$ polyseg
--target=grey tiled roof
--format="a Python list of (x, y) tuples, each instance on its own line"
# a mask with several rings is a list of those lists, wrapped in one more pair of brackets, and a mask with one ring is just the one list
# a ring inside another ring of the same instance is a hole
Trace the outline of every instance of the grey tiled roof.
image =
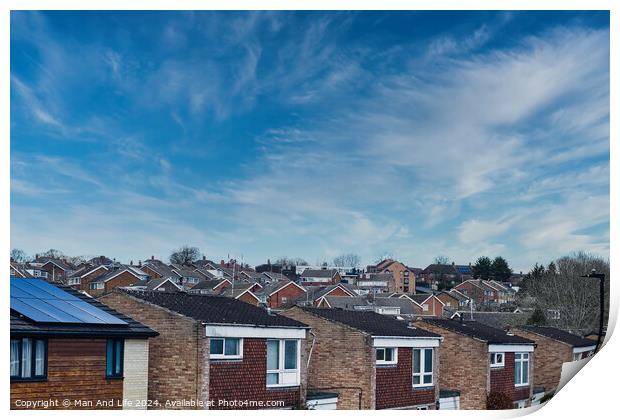
[(534, 341), (515, 335), (509, 335), (503, 330), (486, 325), (476, 321), (462, 321), (453, 320), (428, 318), (424, 321), (439, 327), (484, 341), (490, 344), (534, 344)]
[(522, 329), (568, 344), (574, 347), (587, 347), (596, 345), (596, 341), (588, 339), (582, 337), (557, 328), (544, 326), (521, 326)]
[(355, 311), (336, 309), (323, 309), (307, 307), (302, 307), (301, 309), (308, 312), (325, 319), (347, 325), (351, 327), (365, 332), (374, 336), (399, 337), (422, 337), (439, 338), (440, 335), (430, 332), (420, 328), (409, 328), (406, 322), (398, 320), (395, 317), (383, 315), (370, 311)]
[(306, 327), (306, 325), (294, 320), (275, 314), (269, 314), (266, 310), (239, 300), (217, 296), (190, 294), (182, 292), (155, 292), (128, 290), (120, 291), (136, 298), (206, 323), (216, 324), (248, 325), (270, 327)]

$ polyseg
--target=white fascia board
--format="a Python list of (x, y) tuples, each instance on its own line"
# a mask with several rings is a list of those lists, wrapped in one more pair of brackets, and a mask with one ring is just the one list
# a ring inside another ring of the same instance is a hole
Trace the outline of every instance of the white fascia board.
[(206, 336), (211, 337), (251, 338), (267, 338), (290, 339), (302, 339), (306, 338), (306, 328), (300, 328), (266, 327), (244, 326), (222, 325), (213, 325), (205, 324), (205, 330)]
[(389, 337), (373, 336), (373, 347), (399, 347), (420, 348), (439, 347), (440, 343), (440, 338), (424, 337)]
[(534, 345), (530, 344), (489, 344), (488, 347), (488, 353), (514, 352), (521, 353), (530, 352), (534, 352)]
[(582, 347), (574, 347), (573, 350), (573, 354), (577, 354), (579, 353), (591, 351), (595, 350), (596, 346), (594, 345), (590, 346)]

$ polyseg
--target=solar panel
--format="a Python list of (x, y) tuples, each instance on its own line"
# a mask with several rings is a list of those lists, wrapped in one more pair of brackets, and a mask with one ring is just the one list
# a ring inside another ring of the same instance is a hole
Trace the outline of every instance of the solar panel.
[(67, 292), (45, 281), (37, 279), (25, 279), (11, 278), (10, 290), (11, 296), (11, 309), (16, 311), (36, 322), (63, 323), (90, 324), (103, 324), (126, 325), (126, 322)]

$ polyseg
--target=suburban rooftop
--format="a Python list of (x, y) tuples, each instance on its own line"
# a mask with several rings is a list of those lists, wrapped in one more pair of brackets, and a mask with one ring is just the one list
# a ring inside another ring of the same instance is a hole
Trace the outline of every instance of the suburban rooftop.
[(275, 314), (270, 314), (265, 310), (253, 305), (234, 299), (218, 296), (191, 294), (180, 292), (144, 291), (125, 289), (120, 289), (120, 292), (191, 318), (210, 324), (229, 324), (250, 326), (273, 327), (306, 328), (306, 324)]
[(519, 336), (506, 333), (506, 331), (486, 325), (476, 321), (462, 321), (443, 319), (436, 319), (426, 318), (425, 322), (429, 323), (444, 329), (485, 341), (489, 344), (535, 344), (533, 341)]
[(439, 334), (433, 333), (420, 328), (412, 328), (404, 321), (399, 320), (392, 316), (383, 315), (369, 311), (354, 311), (338, 309), (321, 309), (309, 307), (299, 307), (303, 310), (322, 318), (340, 323), (362, 331), (375, 336), (400, 337), (441, 338)]
[(557, 328), (544, 326), (535, 326), (526, 325), (518, 327), (525, 330), (568, 344), (574, 347), (587, 347), (596, 345), (596, 341), (584, 338), (579, 336)]

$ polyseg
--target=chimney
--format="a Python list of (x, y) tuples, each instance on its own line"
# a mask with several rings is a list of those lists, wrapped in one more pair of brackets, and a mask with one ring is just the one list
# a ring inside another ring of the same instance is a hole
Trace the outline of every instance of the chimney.
[(151, 260), (154, 260), (155, 259), (153, 255), (151, 256)]
[(130, 264), (128, 265), (133, 266), (133, 260), (130, 260)]
[(203, 259), (202, 257), (203, 261), (206, 261), (206, 255), (203, 255)]
[(139, 260), (138, 265), (140, 267), (142, 267), (142, 262), (143, 261)]

